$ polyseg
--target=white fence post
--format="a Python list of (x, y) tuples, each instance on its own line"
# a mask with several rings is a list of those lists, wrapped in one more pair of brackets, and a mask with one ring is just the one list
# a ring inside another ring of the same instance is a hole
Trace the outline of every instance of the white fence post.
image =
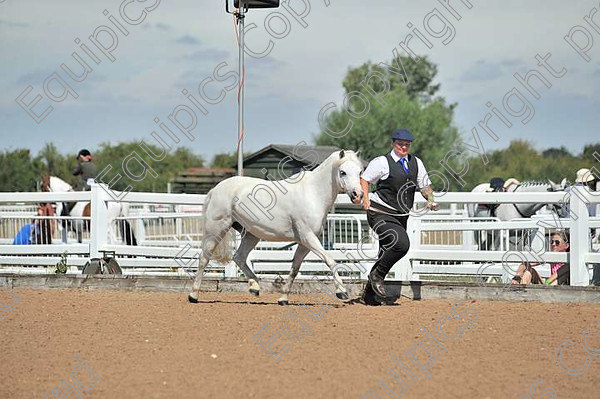
[(141, 218), (137, 219), (136, 222), (135, 226), (136, 230), (136, 237), (137, 239), (138, 245), (143, 245), (142, 243), (146, 240), (144, 220), (142, 216)]
[[(589, 250), (590, 246), (589, 219), (588, 210), (585, 202), (580, 198), (578, 194), (571, 192), (570, 199), (570, 285), (575, 286), (585, 286), (589, 285), (589, 273), (584, 259), (586, 254)], [(572, 190), (577, 190), (581, 187), (573, 187)]]
[(101, 254), (100, 251), (106, 246), (108, 233), (107, 216), (107, 204), (105, 191), (97, 184), (93, 184), (91, 187), (91, 212), (90, 241), (90, 258), (100, 258)]

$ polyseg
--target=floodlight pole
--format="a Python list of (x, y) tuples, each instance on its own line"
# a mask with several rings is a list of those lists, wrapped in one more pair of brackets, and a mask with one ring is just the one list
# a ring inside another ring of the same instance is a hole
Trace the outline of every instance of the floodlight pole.
[(234, 14), (238, 27), (239, 61), (238, 71), (239, 83), (238, 114), (238, 124), (237, 169), (238, 176), (243, 176), (243, 151), (244, 129), (244, 96), (245, 88), (244, 59), (244, 23), (245, 15), (250, 8), (275, 8), (279, 7), (280, 0), (236, 0), (233, 2), (234, 8), (237, 2), (238, 8), (231, 11), (229, 8), (230, 0), (225, 0), (225, 9), (227, 13)]
[(238, 136), (237, 159), (237, 170), (238, 176), (243, 176), (243, 157), (244, 123), (244, 88), (245, 84), (244, 73), (244, 18), (245, 20), (244, 9), (245, 4), (243, 0), (240, 1), (238, 12), (236, 14), (238, 26), (239, 48), (239, 62), (238, 69), (239, 87), (238, 110)]

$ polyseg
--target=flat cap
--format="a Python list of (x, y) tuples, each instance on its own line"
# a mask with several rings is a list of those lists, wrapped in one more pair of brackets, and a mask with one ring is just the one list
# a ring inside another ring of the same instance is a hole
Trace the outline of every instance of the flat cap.
[(393, 140), (402, 140), (413, 141), (414, 138), (412, 133), (407, 129), (398, 129), (392, 133), (391, 138)]

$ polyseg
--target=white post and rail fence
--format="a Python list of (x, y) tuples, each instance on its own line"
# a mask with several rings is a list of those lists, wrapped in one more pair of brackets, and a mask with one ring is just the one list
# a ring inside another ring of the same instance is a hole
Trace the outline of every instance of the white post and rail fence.
[[(417, 278), (421, 275), (474, 275), (480, 272), (482, 264), (487, 264), (486, 274), (504, 276), (507, 263), (513, 267), (521, 261), (570, 262), (571, 285), (584, 286), (589, 285), (591, 264), (600, 264), (600, 254), (594, 251), (590, 231), (600, 228), (600, 219), (588, 216), (588, 205), (600, 203), (600, 193), (579, 190), (566, 197), (564, 192), (528, 193), (473, 193), (451, 192), (438, 197), (438, 201), (446, 211), (409, 218), (408, 232), (411, 242), (410, 252), (392, 270), (396, 279), (407, 280)], [(91, 258), (100, 258), (108, 251), (113, 251), (126, 274), (161, 272), (181, 275), (184, 268), (189, 273), (201, 247), (201, 224), (203, 195), (130, 192), (123, 198), (130, 206), (130, 214), (117, 219), (130, 221), (138, 240), (138, 246), (124, 245), (122, 236), (118, 240), (109, 224), (108, 203), (114, 200), (102, 186), (94, 185), (91, 191), (59, 193), (36, 192), (24, 193), (0, 193), (0, 272), (24, 273), (31, 272), (42, 273), (45, 266), (56, 265), (66, 251), (71, 271), (75, 272)], [(377, 246), (367, 225), (365, 213), (356, 208), (345, 214), (329, 214), (322, 240), (324, 246), (337, 262), (344, 263), (364, 279), (376, 259)], [(532, 218), (504, 222), (489, 218), (473, 218), (464, 214), (465, 204), (537, 203), (559, 204), (566, 200), (570, 207), (570, 219), (557, 219), (549, 213)], [(89, 222), (89, 229), (80, 244), (72, 238), (66, 243), (59, 239), (60, 235), (54, 230), (49, 244), (35, 245), (14, 245), (13, 238), (18, 225), (44, 219), (52, 219), (55, 226), (74, 221)], [(252, 268), (266, 276), (288, 273), (295, 247), (290, 243), (273, 243), (261, 242), (249, 258)], [(65, 203), (91, 201), (91, 215), (87, 218), (67, 218), (59, 216), (37, 217), (31, 210), (37, 203)], [(548, 231), (562, 226), (570, 231), (570, 253), (551, 253), (547, 245)], [(538, 231), (538, 241), (525, 248), (510, 247), (508, 238), (524, 231)], [(312, 274), (325, 275), (328, 270), (321, 260), (311, 254), (302, 266), (300, 278)], [(478, 247), (473, 237), (484, 234), (502, 236), (501, 247), (484, 250)], [(350, 206), (347, 196), (340, 195), (335, 205), (338, 211)], [(240, 273), (232, 264), (221, 269), (221, 275), (235, 276)], [(415, 207), (423, 207), (423, 201), (417, 193)], [(26, 213), (23, 204), (31, 204)], [(182, 267), (182, 258), (189, 266)]]

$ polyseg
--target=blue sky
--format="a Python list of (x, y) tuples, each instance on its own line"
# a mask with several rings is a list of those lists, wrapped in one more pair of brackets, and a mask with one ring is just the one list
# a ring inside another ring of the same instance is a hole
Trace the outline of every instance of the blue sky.
[[(600, 141), (596, 126), (600, 123), (598, 93), (600, 86), (600, 35), (588, 27), (596, 43), (588, 52), (591, 62), (586, 62), (562, 39), (574, 25), (586, 25), (583, 18), (598, 1), (473, 1), (470, 11), (458, 0), (449, 2), (463, 17), (455, 21), (438, 1), (377, 0), (368, 3), (361, 0), (332, 0), (327, 8), (322, 0), (310, 0), (311, 8), (304, 29), (292, 17), (289, 36), (275, 41), (273, 51), (264, 59), (247, 58), (246, 150), (257, 150), (271, 143), (295, 144), (302, 140), (310, 142), (319, 129), (317, 119), (320, 108), (331, 101), (342, 103), (341, 81), (349, 66), (357, 66), (366, 61), (390, 60), (392, 52), (410, 31), (406, 24), (412, 23), (424, 33), (423, 18), (436, 7), (451, 21), (457, 34), (447, 46), (427, 35), (434, 47), (429, 49), (415, 42), (415, 49), (438, 64), (442, 92), (449, 102), (457, 102), (455, 123), (465, 136), (488, 111), (485, 104), (488, 100), (499, 106), (505, 93), (518, 84), (512, 74), (536, 67), (535, 55), (552, 52), (551, 64), (568, 69), (560, 80), (547, 75), (553, 87), (547, 89), (534, 82), (543, 98), (532, 101), (536, 114), (527, 125), (516, 124), (510, 129), (498, 129), (499, 141), (495, 143), (482, 135), (486, 150), (506, 147), (515, 138), (530, 140), (539, 149), (563, 146), (578, 154), (586, 143)], [(128, 5), (129, 15), (140, 15), (142, 7), (153, 8), (139, 25), (124, 25), (130, 35), (119, 34), (114, 63), (102, 55), (100, 65), (91, 62), (73, 41), (78, 38), (91, 47), (88, 37), (100, 24), (116, 29), (102, 13), (105, 9), (119, 20), (119, 0), (6, 0), (0, 4), (0, 149), (29, 148), (36, 153), (46, 142), (53, 141), (63, 153), (73, 153), (84, 147), (94, 148), (100, 143), (147, 139), (156, 126), (154, 118), (166, 119), (176, 105), (186, 102), (182, 89), (197, 93), (198, 84), (213, 73), (215, 66), (224, 61), (229, 65), (222, 71), (237, 70), (237, 48), (232, 18), (224, 12), (224, 1), (154, 0)], [(237, 138), (236, 90), (231, 90), (220, 104), (206, 106), (210, 114), (199, 117), (195, 140), (179, 143), (210, 160), (215, 153), (235, 150)], [(76, 65), (70, 55), (77, 50), (93, 69), (82, 83), (67, 80), (80, 97), (53, 102), (43, 97), (37, 112), (52, 104), (54, 111), (37, 125), (14, 100), (29, 84), (34, 88), (26, 102), (43, 93), (43, 81), (54, 72), (62, 72), (60, 64)], [(263, 24), (270, 11), (252, 10), (245, 21), (259, 26), (247, 35), (248, 44), (259, 49), (269, 40)], [(221, 87), (207, 86), (209, 94), (215, 96)], [(292, 7), (302, 10), (301, 0), (292, 0)]]

